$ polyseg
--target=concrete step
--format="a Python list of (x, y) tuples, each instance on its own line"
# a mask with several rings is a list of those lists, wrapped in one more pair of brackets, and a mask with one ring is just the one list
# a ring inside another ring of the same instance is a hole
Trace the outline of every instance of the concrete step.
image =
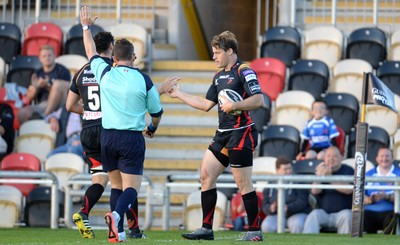
[(156, 71), (210, 71), (216, 71), (218, 70), (216, 66), (214, 61), (191, 61), (183, 60), (185, 61), (179, 60), (155, 60), (153, 63), (153, 69)]

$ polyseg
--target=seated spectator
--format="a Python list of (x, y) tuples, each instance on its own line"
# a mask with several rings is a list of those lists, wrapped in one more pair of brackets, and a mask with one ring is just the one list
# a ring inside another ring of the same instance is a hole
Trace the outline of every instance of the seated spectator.
[(327, 107), (325, 101), (321, 100), (315, 100), (312, 105), (312, 112), (313, 118), (308, 121), (303, 130), (300, 137), (304, 140), (301, 148), (301, 152), (297, 155), (296, 160), (309, 159), (314, 159), (316, 158), (322, 160), (324, 159), (325, 150), (332, 145), (336, 145), (335, 139), (333, 139), (339, 135), (339, 133), (333, 119), (327, 117)]
[(42, 64), (42, 67), (32, 74), (31, 84), (28, 88), (26, 98), (30, 104), (34, 101), (35, 105), (26, 106), (20, 109), (18, 117), (21, 124), (26, 121), (33, 118), (40, 118), (48, 115), (58, 109), (61, 105), (65, 103), (71, 77), (69, 70), (63, 66), (55, 62), (56, 57), (54, 49), (51, 45), (45, 45), (40, 48), (39, 59)]
[[(335, 228), (339, 234), (350, 234), (352, 214), (351, 212), (352, 204), (352, 189), (322, 189), (312, 188), (311, 193), (317, 198), (318, 204), (318, 208), (310, 212), (305, 221), (303, 233), (312, 234), (319, 233), (321, 228), (325, 228), (330, 229)], [(316, 175), (319, 176), (344, 175), (354, 175), (354, 170), (349, 166), (342, 164), (342, 157), (339, 149), (335, 146), (331, 146), (326, 151), (324, 162), (320, 163), (316, 168)], [(331, 184), (338, 185), (344, 183), (336, 183), (332, 182)], [(315, 182), (312, 184), (320, 184), (319, 182)]]
[[(291, 233), (301, 233), (303, 230), (303, 226), (308, 213), (312, 210), (308, 203), (309, 190), (293, 189), (285, 189), (285, 215), (286, 217), (285, 222), (285, 226), (288, 227)], [(263, 232), (277, 232), (277, 188), (270, 188), (272, 189), (265, 188), (263, 191), (262, 211), (268, 216), (262, 221), (261, 228)], [(279, 175), (289, 175), (293, 174), (292, 164), (290, 160), (284, 157), (278, 157), (276, 161), (276, 173)]]
[(66, 110), (65, 106), (63, 106), (56, 111), (50, 114), (46, 119), (50, 124), (51, 129), (57, 133), (56, 142), (56, 148), (49, 153), (48, 157), (55, 154), (67, 152), (76, 154), (84, 158), (84, 154), (80, 139), (81, 125), (81, 120), (80, 115), (75, 113), (71, 113)]
[[(365, 204), (364, 211), (364, 230), (368, 233), (377, 233), (378, 230), (387, 230), (387, 232), (391, 232), (394, 228), (397, 221), (391, 223), (391, 221), (394, 216), (394, 190), (376, 190), (370, 189), (365, 191), (365, 196), (364, 200)], [(387, 176), (389, 177), (400, 176), (400, 169), (394, 166), (393, 161), (393, 154), (391, 150), (385, 146), (379, 149), (376, 158), (377, 166), (366, 173), (366, 176), (380, 176), (382, 177)], [(370, 186), (393, 185), (393, 183), (381, 182), (371, 182), (365, 184)]]
[[(238, 231), (243, 231), (247, 229), (248, 228), (247, 215), (246, 211), (245, 210), (242, 197), (239, 191), (237, 191), (237, 192), (233, 197), (231, 201), (231, 217), (233, 226), (233, 230)], [(262, 203), (262, 194), (258, 192), (257, 192), (259, 209), (261, 209)], [(263, 212), (259, 212), (261, 221), (264, 217), (265, 219), (265, 215)]]

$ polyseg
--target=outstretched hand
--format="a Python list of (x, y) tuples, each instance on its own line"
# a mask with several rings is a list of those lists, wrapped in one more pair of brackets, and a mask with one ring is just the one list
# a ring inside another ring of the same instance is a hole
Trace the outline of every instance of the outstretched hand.
[(98, 18), (98, 16), (95, 16), (92, 20), (91, 15), (90, 6), (82, 6), (80, 12), (81, 25), (84, 26), (92, 26)]
[(168, 93), (177, 83), (180, 79), (179, 77), (170, 77), (172, 78), (168, 78), (163, 82), (162, 82), (158, 88), (158, 91), (160, 95), (166, 93)]
[(178, 96), (179, 91), (180, 93), (180, 87), (178, 83), (175, 84), (175, 85), (171, 87), (171, 89), (166, 93), (172, 98), (177, 98)]

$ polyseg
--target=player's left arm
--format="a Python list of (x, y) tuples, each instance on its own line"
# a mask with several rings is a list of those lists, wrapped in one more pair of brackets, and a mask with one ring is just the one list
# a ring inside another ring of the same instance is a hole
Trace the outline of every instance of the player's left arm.
[(78, 103), (81, 98), (78, 94), (75, 93), (70, 90), (68, 93), (67, 99), (66, 102), (66, 107), (67, 111), (76, 113), (80, 115), (84, 114), (83, 113), (83, 105), (79, 103)]

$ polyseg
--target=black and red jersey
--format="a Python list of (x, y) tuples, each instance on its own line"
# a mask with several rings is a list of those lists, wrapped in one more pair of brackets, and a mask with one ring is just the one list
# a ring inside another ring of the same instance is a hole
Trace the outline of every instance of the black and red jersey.
[[(81, 68), (75, 75), (70, 86), (70, 91), (71, 91), (81, 96), (83, 102), (84, 112), (82, 118), (82, 128), (101, 125), (101, 121), (102, 115), (100, 101), (100, 90), (99, 85), (92, 71), (91, 70), (89, 62)], [(102, 57), (105, 61), (111, 65), (113, 64), (112, 60), (108, 58)]]
[(244, 110), (240, 115), (236, 115), (228, 114), (222, 111), (218, 103), (218, 94), (221, 90), (226, 89), (231, 89), (237, 92), (244, 99), (245, 99), (256, 94), (262, 94), (261, 89), (259, 85), (256, 73), (250, 67), (239, 60), (234, 64), (228, 72), (223, 69), (217, 72), (214, 77), (212, 84), (208, 90), (206, 95), (206, 99), (214, 102), (218, 105), (219, 123), (219, 129), (224, 130), (239, 128), (251, 125), (253, 122), (248, 112), (249, 111)]

